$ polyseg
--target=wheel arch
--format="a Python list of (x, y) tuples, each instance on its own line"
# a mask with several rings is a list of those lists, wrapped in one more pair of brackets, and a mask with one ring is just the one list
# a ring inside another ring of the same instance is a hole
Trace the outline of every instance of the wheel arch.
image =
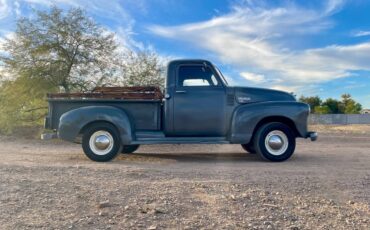
[(231, 143), (242, 144), (248, 144), (258, 129), (264, 124), (271, 122), (277, 122), (284, 123), (292, 129), (296, 137), (305, 137), (307, 130), (307, 120), (309, 113), (308, 105), (297, 102), (273, 102), (264, 102), (244, 105), (240, 106), (234, 111), (231, 123), (231, 127), (229, 137)]
[(281, 123), (287, 125), (293, 132), (296, 137), (300, 136), (300, 134), (294, 122), (290, 118), (283, 116), (270, 116), (262, 118), (259, 122), (258, 122), (254, 128), (252, 135), (252, 140), (255, 134), (256, 134), (257, 130), (265, 124), (275, 122)]
[(86, 124), (80, 129), (79, 134), (79, 135), (83, 135), (89, 127), (90, 127), (96, 124), (107, 124), (111, 125), (117, 129), (118, 132), (118, 130), (116, 126), (116, 125), (109, 121), (105, 120), (95, 120), (97, 121), (92, 121)]
[(121, 109), (111, 106), (88, 106), (72, 110), (62, 115), (60, 119), (58, 130), (58, 136), (62, 139), (73, 142), (75, 142), (77, 137), (84, 132), (87, 128), (93, 124), (100, 123), (107, 123), (112, 125), (116, 128), (120, 135), (120, 138), (123, 144), (127, 144), (131, 143), (133, 137), (131, 123), (129, 118), (125, 111)]

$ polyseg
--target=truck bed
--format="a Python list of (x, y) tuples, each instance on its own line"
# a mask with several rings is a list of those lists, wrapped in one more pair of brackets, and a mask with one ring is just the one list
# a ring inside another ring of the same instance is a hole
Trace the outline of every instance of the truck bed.
[(45, 127), (49, 129), (58, 129), (59, 121), (60, 117), (65, 113), (71, 110), (87, 106), (112, 106), (118, 108), (127, 113), (137, 131), (156, 131), (161, 129), (161, 110), (162, 94), (158, 88), (154, 87), (102, 87), (88, 93), (66, 93), (48, 94), (49, 111), (45, 123)]

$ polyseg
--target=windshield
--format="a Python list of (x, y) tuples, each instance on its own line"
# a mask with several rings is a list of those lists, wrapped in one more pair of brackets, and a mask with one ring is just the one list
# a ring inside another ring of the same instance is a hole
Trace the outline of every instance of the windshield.
[(220, 70), (215, 66), (213, 66), (217, 73), (222, 79), (222, 80), (227, 87), (228, 85), (228, 83)]

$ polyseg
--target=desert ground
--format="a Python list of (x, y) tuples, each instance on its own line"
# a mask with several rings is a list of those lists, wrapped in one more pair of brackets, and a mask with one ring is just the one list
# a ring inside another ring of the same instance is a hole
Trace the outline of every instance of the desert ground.
[(25, 138), (0, 136), (0, 229), (7, 229), (370, 229), (370, 126), (313, 126), (319, 133), (319, 140), (315, 142), (299, 139), (295, 153), (291, 159), (285, 162), (277, 163), (264, 162), (258, 156), (244, 152), (239, 145), (163, 145), (141, 146), (135, 154), (122, 154), (113, 161), (106, 163), (95, 163), (85, 157), (79, 145), (56, 140), (46, 141)]

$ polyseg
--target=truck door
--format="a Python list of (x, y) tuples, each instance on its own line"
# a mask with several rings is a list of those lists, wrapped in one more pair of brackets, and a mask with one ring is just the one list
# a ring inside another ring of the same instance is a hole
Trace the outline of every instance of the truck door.
[(190, 64), (192, 65), (180, 65), (177, 70), (176, 84), (173, 96), (174, 97), (173, 108), (173, 133), (177, 136), (210, 136), (218, 137), (225, 136), (226, 132), (225, 123), (225, 117), (226, 95), (224, 86), (215, 71), (209, 66), (200, 64), (198, 65)]

